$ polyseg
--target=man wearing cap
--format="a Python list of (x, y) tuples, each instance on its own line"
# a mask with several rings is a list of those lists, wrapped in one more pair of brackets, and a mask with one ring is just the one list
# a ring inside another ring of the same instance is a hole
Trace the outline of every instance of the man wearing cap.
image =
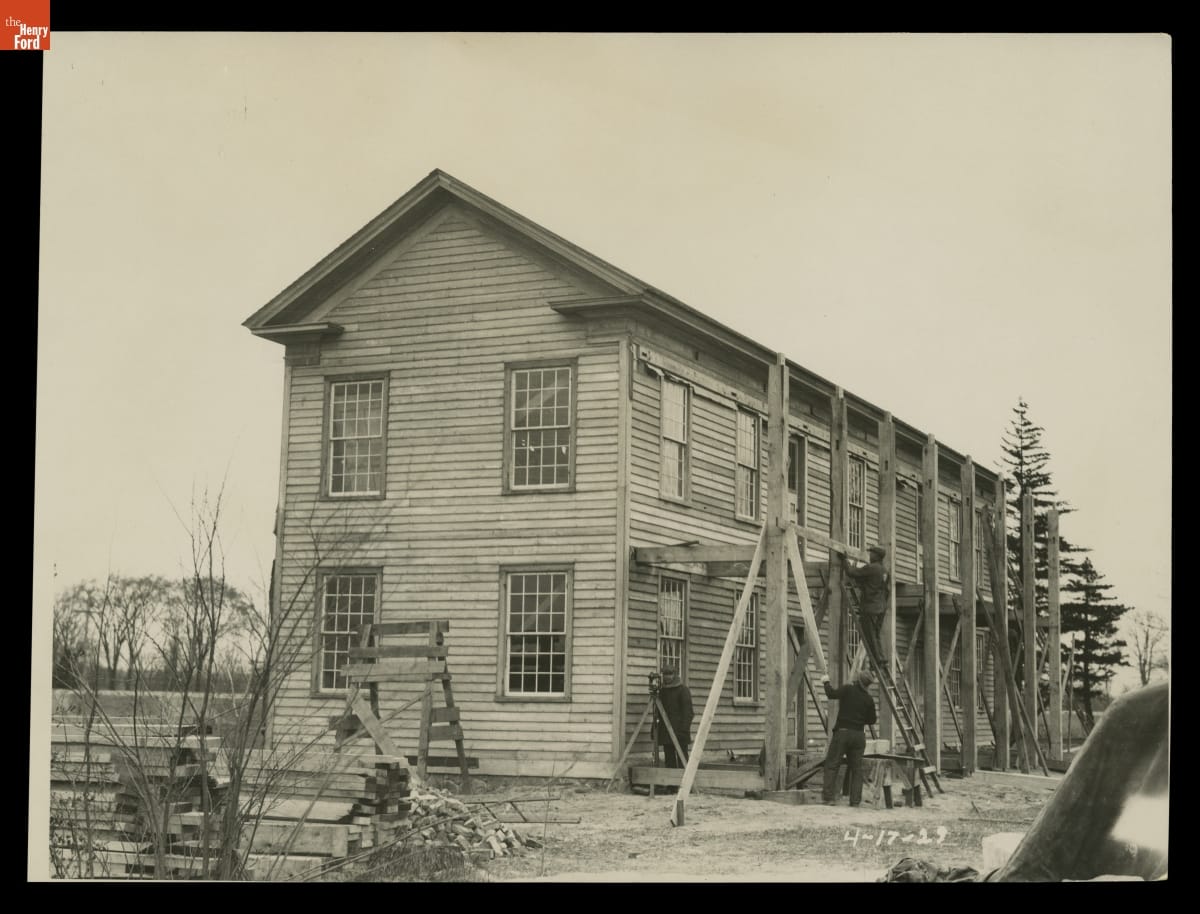
[(869, 547), (870, 562), (856, 569), (843, 554), (847, 574), (860, 585), (859, 611), (860, 615), (860, 627), (865, 637), (870, 638), (870, 644), (876, 658), (886, 665), (889, 659), (882, 649), (881, 638), (882, 624), (887, 607), (886, 571), (883, 562), (887, 550), (878, 545)]
[(822, 792), (825, 805), (836, 805), (837, 771), (844, 757), (850, 773), (850, 806), (860, 806), (863, 785), (862, 760), (865, 748), (864, 727), (876, 723), (876, 713), (874, 701), (867, 690), (874, 681), (874, 676), (868, 669), (862, 669), (853, 681), (834, 690), (827, 675), (822, 675), (822, 684), (827, 697), (839, 702), (837, 716), (824, 762)]
[[(665, 663), (662, 668), (662, 680), (659, 692), (659, 698), (668, 723), (682, 751), (688, 754), (693, 713), (692, 699), (688, 688), (682, 684), (677, 666)], [(657, 742), (663, 747), (665, 767), (676, 768), (684, 768), (684, 760), (679, 758), (666, 727), (660, 724), (657, 729)]]

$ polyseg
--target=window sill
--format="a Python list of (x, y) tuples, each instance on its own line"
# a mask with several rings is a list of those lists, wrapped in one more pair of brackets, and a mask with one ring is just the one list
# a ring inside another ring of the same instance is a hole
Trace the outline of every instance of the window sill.
[(507, 703), (534, 703), (569, 704), (572, 700), (569, 695), (564, 696), (550, 695), (544, 696), (532, 695), (511, 695), (497, 694), (493, 697), (496, 702)]
[(505, 496), (551, 495), (575, 493), (576, 488), (573, 484), (569, 486), (549, 488), (520, 488), (504, 487), (500, 493)]
[(734, 520), (738, 522), (757, 526), (761, 524), (760, 519), (739, 514), (735, 514)]
[(735, 709), (746, 709), (751, 710), (760, 709), (765, 705), (760, 699), (733, 699), (733, 705)]
[(386, 500), (386, 493), (368, 494), (349, 494), (345, 495), (331, 494), (327, 492), (323, 492), (319, 497), (321, 501), (332, 502), (378, 501)]
[(659, 496), (661, 500), (669, 503), (687, 507), (691, 507), (691, 499), (686, 497), (681, 497), (660, 492)]

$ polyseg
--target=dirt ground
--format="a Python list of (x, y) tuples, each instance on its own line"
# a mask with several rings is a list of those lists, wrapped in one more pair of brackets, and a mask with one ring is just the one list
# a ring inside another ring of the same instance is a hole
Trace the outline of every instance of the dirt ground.
[[(972, 779), (942, 779), (944, 790), (916, 808), (871, 809), (817, 804), (791, 805), (697, 791), (686, 802), (686, 825), (675, 829), (670, 820), (675, 797), (659, 795), (655, 798), (596, 787), (558, 785), (540, 790), (558, 798), (550, 802), (522, 803), (522, 809), (531, 819), (548, 811), (555, 817), (579, 816), (580, 824), (545, 823), (515, 824), (512, 828), (545, 844), (542, 850), (529, 849), (524, 856), (491, 860), (484, 864), (489, 880), (610, 881), (744, 881), (872, 882), (904, 857), (914, 857), (942, 866), (968, 866), (982, 871), (982, 837), (999, 831), (1024, 832), (1051, 794), (1051, 789), (984, 785)], [(492, 796), (533, 797), (540, 791), (527, 787), (488, 794)]]

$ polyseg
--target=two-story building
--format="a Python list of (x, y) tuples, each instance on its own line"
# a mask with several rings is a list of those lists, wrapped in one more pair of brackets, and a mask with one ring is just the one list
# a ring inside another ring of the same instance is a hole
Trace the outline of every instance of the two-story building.
[[(677, 660), (699, 706), (708, 693), (743, 581), (736, 569), (692, 564), (647, 565), (635, 562), (635, 548), (690, 543), (754, 544), (766, 504), (765, 386), (776, 353), (603, 261), (440, 171), (435, 171), (245, 321), (253, 334), (286, 346), (274, 611), (295, 613), (296, 661), (272, 710), (274, 740), (318, 740), (344, 704), (350, 632), (362, 622), (448, 618), (451, 671), (468, 747), (484, 773), (607, 777), (646, 703), (646, 675), (665, 659)], [(790, 362), (789, 481), (798, 524), (830, 530), (833, 409), (845, 408), (844, 536), (857, 549), (880, 541), (880, 421), (895, 429), (895, 481), (892, 568), (897, 587), (896, 652), (912, 684), (938, 718), (943, 743), (958, 744), (965, 725), (990, 742), (988, 702), (994, 693), (983, 615), (969, 644), (955, 632), (963, 574), (964, 488), (971, 486), (977, 517), (995, 509), (997, 478), (940, 443), (935, 447), (936, 483), (927, 478), (930, 436)], [(706, 752), (754, 752), (763, 742), (762, 613), (756, 598), (741, 630)], [(801, 684), (788, 733), (798, 746), (825, 740), (816, 704)], [(822, 595), (828, 552), (809, 542), (803, 559), (814, 599)], [(854, 654), (854, 628), (830, 614), (821, 638), (837, 625), (838, 658)], [(416, 748), (416, 716), (390, 721), (397, 742)], [(411, 688), (381, 686), (383, 710), (410, 699)], [(972, 578), (986, 600), (990, 575), (980, 546)], [(945, 675), (929, 669), (931, 628)], [(922, 607), (937, 602), (939, 624), (921, 625)], [(975, 660), (977, 690), (963, 679), (967, 651)], [(974, 708), (960, 706), (972, 692), (986, 695)]]

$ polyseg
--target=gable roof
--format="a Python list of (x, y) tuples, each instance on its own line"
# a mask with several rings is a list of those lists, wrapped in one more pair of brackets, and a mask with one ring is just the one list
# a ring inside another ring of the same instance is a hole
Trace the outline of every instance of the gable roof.
[(663, 293), (512, 210), (439, 169), (435, 170), (242, 323), (254, 333), (273, 327), (300, 325), (307, 314), (363, 267), (435, 210), (452, 201), (458, 201), (482, 213), (530, 240), (558, 260), (591, 274), (621, 294)]
[[(736, 331), (559, 236), (441, 170), (436, 169), (243, 322), (255, 335), (283, 343), (332, 336), (342, 332), (338, 325), (308, 318), (322, 303), (422, 221), (450, 202), (462, 203), (528, 240), (557, 261), (590, 275), (615, 290), (611, 297), (550, 302), (552, 308), (562, 314), (584, 316), (626, 311), (640, 317), (655, 316), (688, 329), (748, 358), (767, 364), (775, 363), (776, 351)], [(833, 392), (842, 388), (788, 359), (791, 374), (822, 391)], [(886, 411), (861, 398), (842, 391), (857, 410), (881, 418)], [(924, 439), (924, 433), (896, 418), (897, 429), (913, 439)], [(943, 452), (961, 462), (962, 456), (938, 441)], [(996, 473), (977, 465), (979, 474), (995, 480)]]

